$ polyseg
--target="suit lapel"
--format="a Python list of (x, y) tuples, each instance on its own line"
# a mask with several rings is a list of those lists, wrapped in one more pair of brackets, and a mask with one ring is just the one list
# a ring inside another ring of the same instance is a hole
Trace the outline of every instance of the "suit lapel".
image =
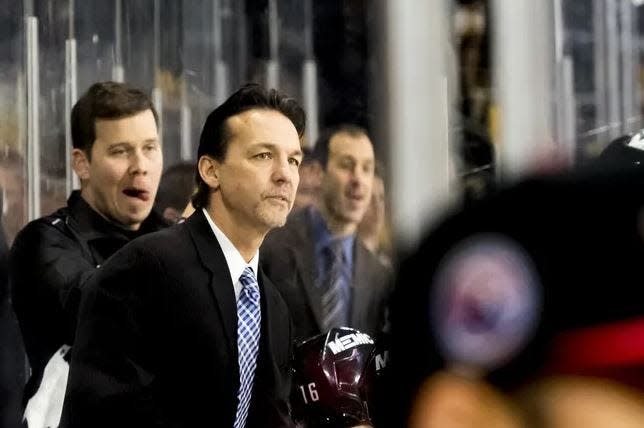
[(199, 210), (186, 220), (185, 224), (189, 231), (203, 265), (211, 274), (210, 286), (220, 312), (222, 323), (230, 350), (235, 356), (237, 351), (237, 314), (235, 297), (228, 266), (220, 246), (203, 212)]
[[(293, 258), (296, 262), (298, 275), (307, 299), (317, 324), (319, 331), (322, 331), (323, 325), (322, 292), (315, 282), (317, 272), (315, 256), (315, 251), (314, 236), (308, 210), (304, 209), (294, 219), (297, 223), (293, 230), (297, 233), (295, 244), (291, 249), (293, 252)], [(312, 278), (312, 280), (307, 279)]]

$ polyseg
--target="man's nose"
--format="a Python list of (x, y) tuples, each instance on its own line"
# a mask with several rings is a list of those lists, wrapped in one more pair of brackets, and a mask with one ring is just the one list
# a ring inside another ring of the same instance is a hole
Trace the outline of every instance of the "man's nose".
[(142, 151), (138, 150), (133, 153), (133, 154), (130, 160), (130, 165), (129, 172), (132, 174), (140, 174), (145, 175), (148, 171), (150, 160), (144, 155)]
[(364, 185), (368, 183), (373, 180), (373, 176), (371, 174), (364, 170), (364, 168), (360, 166), (356, 166), (353, 170), (351, 176), (353, 182), (357, 185)]
[(280, 182), (292, 182), (294, 174), (298, 174), (298, 170), (289, 163), (288, 159), (276, 158), (274, 165), (274, 169), (273, 176), (274, 180)]

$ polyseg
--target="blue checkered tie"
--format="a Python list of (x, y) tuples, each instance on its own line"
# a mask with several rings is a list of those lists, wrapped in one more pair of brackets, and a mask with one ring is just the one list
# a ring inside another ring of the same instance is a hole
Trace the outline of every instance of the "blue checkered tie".
[(325, 250), (327, 259), (327, 269), (324, 275), (322, 275), (322, 293), (323, 330), (327, 331), (333, 327), (337, 327), (346, 326), (348, 322), (348, 304), (350, 300), (348, 293), (348, 287), (343, 271), (345, 267), (344, 255), (342, 246), (342, 242), (338, 240), (331, 243)]
[(240, 377), (240, 385), (238, 393), (238, 404), (233, 428), (245, 428), (252, 392), (253, 382), (257, 361), (259, 343), (261, 319), (260, 296), (259, 287), (255, 276), (251, 267), (246, 267), (240, 278), (242, 289), (237, 303), (238, 325), (238, 358)]

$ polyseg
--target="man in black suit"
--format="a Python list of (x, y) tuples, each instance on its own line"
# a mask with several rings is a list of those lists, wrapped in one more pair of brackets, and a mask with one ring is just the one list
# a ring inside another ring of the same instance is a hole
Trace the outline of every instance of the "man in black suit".
[(298, 167), (302, 157), (300, 143), (304, 128), (304, 112), (295, 101), (273, 90), (268, 91), (257, 85), (246, 85), (210, 114), (203, 128), (198, 151), (197, 193), (192, 197), (196, 212), (182, 224), (136, 241), (125, 247), (97, 271), (83, 298), (63, 418), (63, 426), (74, 427), (172, 426), (273, 427), (290, 425), (287, 403), (290, 384), (289, 361), (291, 335), (288, 309), (273, 285), (258, 267), (259, 247), (269, 229), (283, 225), (292, 206), (299, 179)]
[(163, 167), (162, 148), (158, 133), (158, 117), (150, 98), (142, 91), (123, 83), (111, 82), (96, 82), (82, 95), (72, 109), (70, 121), (73, 147), (71, 154), (73, 168), (80, 181), (80, 189), (71, 193), (65, 207), (27, 224), (15, 238), (10, 252), (9, 269), (13, 308), (19, 323), (31, 370), (28, 382), (24, 389), (24, 413), (29, 426), (57, 426), (61, 414), (68, 368), (69, 350), (73, 344), (79, 302), (85, 282), (101, 264), (125, 244), (138, 237), (168, 227), (167, 222), (152, 209)]
[(373, 146), (365, 130), (355, 125), (340, 125), (325, 132), (315, 146), (313, 156), (323, 175), (319, 207), (308, 207), (292, 213), (286, 226), (272, 231), (267, 237), (261, 249), (266, 273), (278, 287), (292, 314), (296, 339), (304, 339), (340, 326), (352, 327), (375, 337), (384, 329), (386, 308), (392, 281), (392, 273), (356, 237), (356, 231), (371, 201), (375, 162)]

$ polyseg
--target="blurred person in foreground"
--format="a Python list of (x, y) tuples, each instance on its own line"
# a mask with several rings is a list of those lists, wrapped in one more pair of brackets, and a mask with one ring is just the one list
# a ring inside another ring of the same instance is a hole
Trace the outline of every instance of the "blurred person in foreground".
[(293, 360), (293, 384), (291, 398), (294, 419), (304, 428), (364, 428), (377, 426), (379, 405), (385, 403), (378, 403), (380, 382), (386, 370), (387, 358), (386, 349), (369, 336), (357, 330), (348, 328), (332, 328), (329, 332), (318, 335), (300, 342), (295, 346)]
[(288, 309), (274, 286), (261, 269), (259, 248), (268, 230), (283, 225), (292, 206), (299, 179), (298, 169), (302, 156), (300, 144), (304, 129), (305, 113), (295, 100), (256, 84), (247, 84), (210, 113), (202, 130), (198, 151), (198, 188), (192, 200), (196, 211), (185, 222), (133, 242), (114, 255), (89, 282), (82, 301), (62, 424), (67, 427), (147, 427), (162, 426), (183, 427), (212, 426), (235, 427), (281, 427), (290, 425), (287, 402), (290, 386), (289, 356), (292, 336)]
[(166, 227), (166, 222), (151, 211), (162, 170), (162, 152), (158, 136), (157, 115), (149, 98), (141, 91), (122, 83), (104, 82), (92, 85), (73, 107), (71, 115), (72, 148), (72, 167), (80, 179), (81, 189), (70, 194), (66, 207), (30, 223), (18, 234), (12, 246), (9, 265), (13, 304), (20, 326), (32, 372), (25, 390), (26, 418), (30, 426), (58, 425), (67, 377), (69, 347), (73, 344), (80, 295), (87, 278), (117, 250), (136, 237)]
[(414, 428), (491, 427), (644, 427), (644, 292), (641, 285), (644, 280), (644, 169), (634, 164), (600, 164), (571, 174), (528, 178), (464, 210), (453, 213), (427, 234), (416, 252), (401, 264), (392, 311), (391, 390), (398, 392), (390, 397), (397, 402), (397, 422)]
[(184, 217), (184, 213), (187, 207), (191, 204), (190, 199), (195, 190), (195, 164), (192, 162), (180, 162), (167, 168), (162, 175), (155, 203), (155, 210), (163, 215), (166, 220), (172, 223), (176, 223), (187, 216)]
[(312, 149), (308, 148), (303, 148), (303, 161), (300, 167), (300, 184), (298, 188), (294, 205), (294, 209), (304, 208), (310, 206), (318, 207), (319, 201), (323, 172), (319, 162), (314, 161)]
[(274, 230), (267, 236), (262, 248), (267, 275), (274, 281), (290, 309), (294, 322), (296, 339), (304, 339), (339, 326), (352, 327), (375, 337), (385, 326), (385, 315), (391, 284), (392, 273), (357, 239), (357, 228), (370, 204), (375, 164), (373, 145), (365, 130), (355, 125), (341, 125), (325, 132), (315, 146), (313, 157), (323, 170), (319, 207), (311, 206), (293, 213), (284, 227)]
[(382, 167), (378, 164), (375, 170), (371, 202), (363, 218), (358, 227), (357, 232), (359, 238), (368, 249), (379, 258), (382, 263), (387, 266), (392, 266), (391, 253), (391, 240), (389, 227), (387, 217), (385, 185), (383, 175)]

